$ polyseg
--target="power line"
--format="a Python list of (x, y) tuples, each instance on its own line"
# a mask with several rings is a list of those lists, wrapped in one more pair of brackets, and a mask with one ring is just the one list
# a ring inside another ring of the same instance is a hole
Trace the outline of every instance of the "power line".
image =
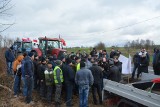
[(140, 24), (146, 22), (147, 22), (154, 19), (160, 18), (160, 15), (149, 19), (144, 20), (133, 24), (123, 26), (113, 29), (106, 31), (96, 32), (86, 33), (83, 35), (95, 34), (99, 34), (103, 33), (110, 32), (118, 30), (129, 27)]
[(109, 31), (113, 31), (125, 28), (133, 26), (139, 24), (149, 21), (155, 19), (160, 18), (160, 16), (157, 16), (155, 17), (141, 21), (130, 25), (122, 26), (118, 28), (111, 30)]

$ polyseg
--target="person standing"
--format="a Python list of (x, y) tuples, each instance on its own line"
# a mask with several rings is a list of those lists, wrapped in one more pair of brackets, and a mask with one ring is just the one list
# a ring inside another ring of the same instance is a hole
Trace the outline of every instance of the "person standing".
[(55, 89), (56, 87), (55, 94), (55, 107), (60, 107), (61, 102), (61, 98), (62, 84), (64, 80), (63, 77), (63, 73), (60, 67), (61, 67), (62, 63), (62, 61), (61, 60), (57, 60), (56, 63), (57, 67), (56, 65), (53, 71), (54, 79)]
[(154, 71), (155, 75), (160, 75), (160, 53), (158, 48), (155, 56), (155, 58)]
[(46, 89), (45, 78), (45, 74), (44, 73), (47, 67), (46, 60), (43, 56), (41, 59), (41, 64), (38, 69), (39, 71), (38, 72), (40, 83), (40, 95), (44, 100), (46, 96)]
[(53, 73), (52, 62), (49, 61), (47, 64), (47, 67), (44, 73), (45, 73), (45, 81), (47, 92), (47, 97), (46, 95), (48, 103), (51, 104), (52, 99), (53, 87)]
[(15, 74), (14, 78), (15, 76), (14, 81), (14, 97), (18, 97), (16, 96), (20, 93), (20, 89), (21, 77), (21, 62), (26, 54), (24, 55), (19, 55), (15, 61), (14, 60), (13, 66), (14, 76)]
[(35, 54), (33, 63), (34, 65), (34, 89), (36, 89), (37, 91), (38, 85), (38, 61), (39, 57), (36, 55)]
[(75, 79), (75, 81), (79, 88), (79, 97), (80, 101), (79, 103), (79, 107), (86, 107), (88, 106), (88, 102), (89, 88), (92, 84), (93, 86), (94, 79), (92, 74), (90, 70), (85, 68), (85, 62), (81, 61), (80, 64), (80, 70), (76, 72)]
[(140, 57), (138, 51), (133, 57), (134, 68), (133, 69), (132, 75), (132, 79), (134, 79), (135, 73), (138, 68), (139, 64), (139, 59)]
[(145, 53), (143, 53), (140, 57), (138, 70), (137, 77), (138, 79), (139, 77), (139, 76), (142, 72), (147, 73), (148, 73), (148, 67), (149, 63), (148, 65), (148, 59)]
[(13, 46), (10, 47), (10, 48), (6, 50), (5, 55), (7, 67), (7, 74), (9, 75), (13, 75), (12, 68), (12, 64), (15, 58), (14, 55), (13, 50)]
[(65, 71), (63, 71), (64, 81), (65, 88), (66, 94), (66, 106), (68, 107), (72, 107), (73, 106), (72, 103), (73, 87), (74, 87), (74, 79), (75, 73), (71, 66), (72, 66), (72, 60), (69, 58), (67, 58), (66, 61)]
[(110, 54), (110, 58), (115, 58), (113, 57), (117, 54), (116, 53), (114, 49), (113, 47)]
[(159, 52), (160, 54), (159, 49), (154, 49), (153, 60), (152, 65), (153, 63), (153, 68), (155, 76), (156, 75), (160, 75), (160, 65)]
[(99, 65), (98, 67), (98, 62), (96, 61), (94, 61), (93, 64), (92, 68), (91, 66), (90, 69), (94, 78), (94, 82), (92, 86), (92, 92), (94, 104), (97, 105), (98, 104), (97, 102), (96, 93), (96, 89), (99, 97), (99, 103), (102, 104), (102, 84), (103, 74), (102, 69)]
[(23, 93), (25, 97), (25, 101), (27, 104), (31, 103), (32, 99), (32, 92), (34, 83), (33, 78), (34, 70), (34, 66), (33, 62), (34, 58), (34, 54), (31, 52), (27, 54), (29, 55), (27, 56), (26, 56), (22, 62), (22, 68), (21, 66), (22, 74), (23, 88)]

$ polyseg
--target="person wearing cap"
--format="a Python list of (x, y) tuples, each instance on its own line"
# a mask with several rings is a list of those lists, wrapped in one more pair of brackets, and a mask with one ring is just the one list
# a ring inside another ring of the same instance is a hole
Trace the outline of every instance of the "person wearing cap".
[(61, 102), (61, 98), (62, 84), (64, 80), (63, 75), (63, 73), (60, 67), (61, 67), (62, 63), (62, 61), (60, 60), (56, 60), (56, 63), (57, 67), (56, 65), (53, 71), (54, 79), (55, 89), (56, 87), (55, 94), (55, 107), (59, 107)]
[(75, 83), (78, 85), (79, 89), (78, 87), (79, 91), (79, 101), (80, 99), (79, 103), (79, 107), (88, 107), (88, 102), (89, 88), (92, 84), (93, 86), (94, 79), (91, 71), (90, 70), (85, 68), (85, 62), (81, 61), (80, 64), (80, 70), (77, 71), (75, 77)]
[(72, 93), (74, 85), (74, 79), (75, 73), (71, 66), (72, 66), (72, 60), (69, 58), (67, 58), (66, 61), (66, 67), (64, 72), (63, 70), (64, 81), (66, 96), (66, 106), (69, 107), (73, 106), (72, 103), (72, 97), (73, 93), (72, 95), (73, 91)]
[(92, 67), (88, 68), (91, 70), (94, 80), (94, 82), (92, 86), (92, 92), (94, 104), (97, 105), (98, 104), (96, 96), (96, 91), (98, 93), (99, 101), (100, 104), (102, 104), (102, 84), (103, 74), (102, 69), (99, 65), (98, 67), (98, 63), (95, 59), (92, 63), (93, 63)]
[(10, 48), (5, 51), (5, 56), (7, 67), (7, 74), (9, 75), (13, 75), (12, 68), (12, 64), (15, 59), (15, 57), (13, 51), (13, 46), (10, 47)]
[(30, 53), (29, 51), (28, 56), (25, 57), (22, 61), (21, 72), (22, 70), (22, 75), (23, 89), (23, 94), (25, 97), (25, 101), (27, 104), (31, 103), (32, 99), (32, 91), (34, 83), (33, 77), (34, 73), (34, 66), (33, 62), (34, 58), (34, 55), (31, 51)]
[(43, 56), (41, 59), (41, 64), (38, 68), (38, 75), (40, 82), (40, 95), (42, 99), (45, 99), (46, 89), (45, 78), (45, 74), (44, 73), (47, 67), (46, 60)]

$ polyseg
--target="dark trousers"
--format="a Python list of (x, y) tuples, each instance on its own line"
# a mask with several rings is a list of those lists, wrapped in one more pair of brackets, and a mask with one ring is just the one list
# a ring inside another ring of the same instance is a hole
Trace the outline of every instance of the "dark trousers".
[(41, 81), (40, 84), (40, 96), (44, 98), (45, 98), (46, 92), (46, 86), (45, 81)]
[(101, 87), (102, 87), (100, 83), (98, 84), (93, 84), (92, 86), (92, 90), (93, 100), (96, 105), (97, 103), (96, 92), (98, 95), (99, 99), (99, 103), (102, 104), (102, 91)]
[(50, 103), (52, 100), (53, 87), (52, 85), (45, 86), (47, 87), (47, 101)]
[(138, 64), (134, 64), (134, 66), (132, 74), (132, 78), (134, 78), (136, 70), (138, 69)]
[(65, 84), (66, 96), (66, 106), (71, 107), (72, 103), (72, 99), (73, 91), (73, 84)]
[(37, 89), (38, 87), (38, 79), (36, 74), (34, 74), (34, 89)]
[(55, 102), (56, 104), (60, 104), (61, 102), (61, 95), (62, 85), (60, 84), (56, 84), (55, 87), (56, 88), (55, 93)]
[(160, 67), (157, 65), (153, 65), (154, 74), (156, 75), (160, 75)]
[(33, 77), (27, 77), (26, 80), (27, 84), (26, 82), (27, 86), (27, 90), (26, 103), (30, 103), (32, 101), (32, 97), (33, 83)]

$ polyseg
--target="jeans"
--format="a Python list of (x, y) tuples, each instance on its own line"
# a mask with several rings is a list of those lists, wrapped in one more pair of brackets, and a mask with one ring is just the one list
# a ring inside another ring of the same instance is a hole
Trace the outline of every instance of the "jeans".
[(23, 94), (26, 98), (27, 94), (27, 82), (25, 77), (22, 77), (23, 90)]
[(47, 88), (47, 101), (50, 103), (52, 101), (52, 97), (53, 87), (52, 85), (48, 85)]
[(71, 107), (72, 105), (72, 101), (73, 89), (73, 85), (71, 84), (65, 84), (66, 96), (66, 105), (67, 107)]
[(97, 103), (96, 93), (98, 93), (99, 101), (101, 105), (102, 103), (102, 93), (101, 84), (93, 84), (92, 89), (93, 100), (96, 105)]
[(27, 92), (26, 103), (30, 103), (32, 101), (32, 97), (33, 83), (33, 77), (30, 77), (26, 79), (27, 81)]
[(7, 74), (9, 75), (13, 75), (12, 64), (12, 62), (6, 62), (7, 66)]
[(14, 84), (14, 95), (15, 95), (19, 94), (20, 90), (21, 77), (22, 76), (19, 76), (15, 75)]
[(89, 85), (80, 85), (79, 88), (79, 96), (80, 102), (79, 103), (79, 107), (88, 107), (88, 101), (89, 89)]
[(132, 74), (132, 78), (134, 78), (136, 70), (137, 70), (139, 65), (138, 64), (134, 64), (134, 66)]

